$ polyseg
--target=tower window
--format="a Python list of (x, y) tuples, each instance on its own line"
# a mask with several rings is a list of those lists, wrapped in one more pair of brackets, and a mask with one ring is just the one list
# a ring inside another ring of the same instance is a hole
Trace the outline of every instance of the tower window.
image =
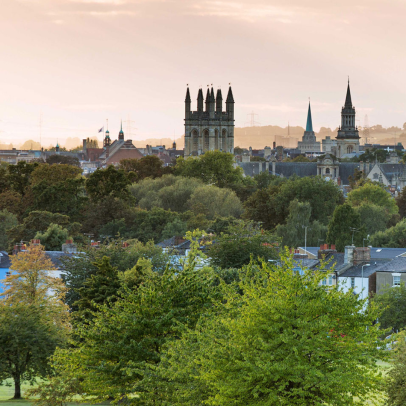
[(326, 168), (325, 172), (326, 174), (330, 174), (330, 168)]

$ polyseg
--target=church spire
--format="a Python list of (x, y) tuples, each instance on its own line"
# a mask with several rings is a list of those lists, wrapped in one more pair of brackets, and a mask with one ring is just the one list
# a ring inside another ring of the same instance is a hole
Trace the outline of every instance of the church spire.
[(189, 87), (187, 87), (187, 91), (185, 101), (187, 103), (191, 103), (191, 98), (190, 94)]
[(352, 104), (350, 88), (349, 80), (348, 78), (348, 82), (346, 98), (344, 107), (348, 108), (352, 108), (353, 107)]
[(310, 100), (309, 103), (308, 110), (307, 121), (306, 128), (306, 132), (313, 132), (312, 119), (311, 111)]
[(119, 134), (119, 140), (124, 140), (124, 133), (122, 127), (122, 119), (121, 121), (121, 128)]

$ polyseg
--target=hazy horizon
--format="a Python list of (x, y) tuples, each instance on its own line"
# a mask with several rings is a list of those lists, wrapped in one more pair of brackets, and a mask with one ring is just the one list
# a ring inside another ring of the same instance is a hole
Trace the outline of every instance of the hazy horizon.
[(406, 29), (402, 24), (406, 5), (396, 0), (390, 0), (384, 3), (376, 0), (345, 0), (339, 3), (311, 0), (304, 5), (298, 0), (243, 0), (239, 1), (153, 0), (9, 0), (0, 6), (0, 32), (5, 40), (1, 47), (3, 77), (0, 96), (0, 143), (21, 143), (25, 140), (40, 138), (40, 118), (42, 113), (41, 143), (46, 147), (68, 138), (102, 137), (96, 132), (108, 122), (113, 139), (118, 134), (121, 119), (132, 120), (132, 132), (128, 132), (128, 121), (122, 125), (127, 137), (134, 140), (178, 138), (183, 134), (184, 102), (187, 82), (190, 86), (194, 110), (199, 86), (221, 86), (224, 96), (231, 81), (236, 105), (236, 127), (243, 127), (250, 122), (249, 112), (256, 112), (255, 120), (261, 125), (305, 126), (308, 96), (311, 100), (314, 127), (317, 132), (321, 127), (336, 128), (340, 122), (340, 110), (344, 102), (348, 75), (351, 83), (352, 99), (357, 111), (358, 126), (363, 124), (366, 113), (371, 124), (401, 127), (406, 120), (406, 78), (402, 71), (405, 57), (401, 52)]

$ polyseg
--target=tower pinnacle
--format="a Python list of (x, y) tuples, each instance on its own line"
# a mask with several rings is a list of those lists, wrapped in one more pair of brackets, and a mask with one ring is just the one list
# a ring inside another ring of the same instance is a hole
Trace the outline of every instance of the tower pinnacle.
[(350, 88), (349, 79), (348, 77), (348, 82), (346, 98), (344, 107), (347, 108), (351, 108), (353, 107), (352, 104)]
[(310, 102), (309, 100), (308, 112), (307, 119), (306, 130), (307, 132), (311, 132), (313, 131), (312, 120), (311, 109)]

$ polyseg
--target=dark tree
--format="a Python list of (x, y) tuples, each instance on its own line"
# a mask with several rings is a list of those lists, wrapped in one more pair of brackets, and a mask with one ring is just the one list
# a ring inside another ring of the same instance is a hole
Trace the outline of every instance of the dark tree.
[(26, 194), (27, 187), (29, 186), (32, 172), (40, 165), (37, 163), (28, 163), (24, 161), (20, 161), (15, 165), (8, 165), (8, 175), (10, 186), (13, 190), (22, 195)]
[(125, 159), (121, 160), (119, 168), (124, 170), (127, 173), (130, 180), (137, 182), (146, 178), (151, 178), (153, 179), (164, 176), (163, 175), (172, 173), (172, 168), (163, 166), (163, 162), (157, 156), (153, 155), (149, 155), (139, 159)]
[(51, 165), (56, 164), (66, 164), (74, 166), (80, 167), (80, 163), (78, 158), (77, 157), (61, 155), (54, 154), (46, 158), (46, 163)]

